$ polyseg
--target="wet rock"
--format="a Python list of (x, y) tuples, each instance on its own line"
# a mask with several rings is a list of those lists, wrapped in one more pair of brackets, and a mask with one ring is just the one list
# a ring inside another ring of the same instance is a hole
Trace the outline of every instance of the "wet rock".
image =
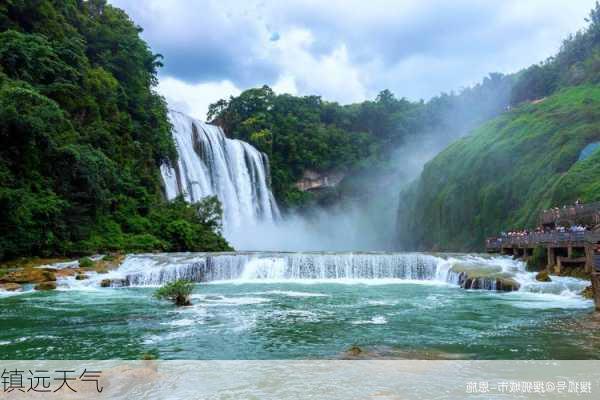
[(18, 291), (18, 292), (22, 291), (22, 287), (20, 284), (14, 283), (7, 283), (3, 284), (0, 284), (0, 289), (7, 291), (11, 291), (15, 292)]
[(35, 290), (42, 291), (55, 290), (57, 286), (55, 281), (49, 281), (47, 282), (43, 282), (39, 283), (35, 286)]
[(583, 297), (587, 299), (593, 299), (594, 297), (593, 289), (591, 285), (589, 286), (588, 286), (579, 294)]
[(464, 289), (490, 290), (495, 291), (514, 291), (519, 290), (520, 284), (510, 275), (502, 272), (500, 268), (472, 269), (463, 269), (460, 265), (456, 268), (453, 268), (452, 273), (458, 273), (457, 284)]
[(513, 291), (517, 291), (520, 289), (520, 285), (517, 281), (512, 278), (498, 278), (496, 282), (496, 290), (499, 291), (503, 291), (508, 292)]
[(549, 272), (547, 271), (542, 271), (537, 274), (536, 274), (535, 278), (537, 281), (544, 282), (551, 282), (552, 280), (549, 275)]
[(77, 280), (85, 280), (89, 278), (89, 276), (85, 274), (80, 273), (75, 276), (76, 281)]
[(101, 287), (122, 287), (127, 286), (127, 280), (125, 279), (103, 279), (100, 284)]

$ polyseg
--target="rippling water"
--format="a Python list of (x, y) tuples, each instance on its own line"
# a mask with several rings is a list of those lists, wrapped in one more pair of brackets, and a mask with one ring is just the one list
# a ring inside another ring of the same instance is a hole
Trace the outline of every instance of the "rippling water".
[[(418, 358), (521, 359), (584, 359), (600, 357), (600, 340), (591, 302), (576, 295), (586, 282), (570, 278), (556, 278), (550, 283), (535, 283), (531, 274), (524, 272), (522, 264), (509, 259), (472, 256), (393, 255), (383, 267), (367, 257), (357, 264), (346, 264), (346, 270), (354, 273), (346, 276), (315, 275), (315, 268), (321, 268), (314, 257), (308, 263), (305, 255), (243, 254), (244, 260), (231, 278), (202, 282), (196, 284), (191, 307), (179, 308), (152, 298), (154, 287), (99, 288), (98, 282), (107, 275), (94, 276), (88, 281), (63, 280), (55, 292), (26, 292), (18, 294), (0, 294), (0, 359), (138, 359), (147, 353), (166, 359), (327, 359), (344, 357), (351, 346), (358, 345), (365, 351), (363, 357)], [(448, 278), (455, 263), (480, 268), (498, 268), (516, 278), (522, 286), (520, 291), (507, 293), (461, 289)], [(193, 268), (205, 255), (131, 256), (121, 269), (109, 275), (116, 278), (144, 273), (156, 277), (159, 269)], [(301, 275), (285, 274), (290, 257), (297, 261), (300, 256), (305, 257)], [(364, 278), (352, 268), (368, 268), (363, 261), (383, 275), (374, 274), (372, 269)], [(406, 269), (409, 257), (420, 275)], [(401, 268), (405, 276), (387, 276)], [(336, 257), (356, 259), (356, 255), (338, 255)], [(267, 273), (269, 268), (279, 268), (278, 272)], [(433, 258), (434, 270), (428, 269)], [(239, 256), (230, 255), (229, 262)]]

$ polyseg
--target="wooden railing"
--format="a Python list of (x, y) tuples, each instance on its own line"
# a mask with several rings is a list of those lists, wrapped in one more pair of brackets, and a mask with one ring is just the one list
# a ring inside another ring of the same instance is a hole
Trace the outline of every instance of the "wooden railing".
[(541, 244), (582, 243), (600, 243), (600, 232), (594, 232), (584, 231), (582, 232), (560, 232), (538, 233), (531, 233), (526, 235), (514, 236), (496, 237), (488, 238), (486, 241), (486, 247), (490, 249), (498, 249), (503, 246), (512, 245), (528, 245), (532, 246)]

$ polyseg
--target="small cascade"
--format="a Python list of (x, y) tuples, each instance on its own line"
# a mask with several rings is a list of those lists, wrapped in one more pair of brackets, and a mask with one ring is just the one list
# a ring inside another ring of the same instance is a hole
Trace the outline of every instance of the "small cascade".
[(223, 225), (225, 236), (245, 225), (263, 221), (269, 222), (279, 219), (279, 209), (270, 189), (270, 175), (268, 157), (246, 142), (227, 138), (220, 127), (204, 123), (179, 112), (170, 111), (169, 117), (173, 127), (173, 136), (179, 157), (175, 166), (163, 165), (161, 171), (165, 187), (165, 194), (169, 200), (182, 194), (187, 201), (196, 202), (205, 197), (216, 195), (223, 205)]

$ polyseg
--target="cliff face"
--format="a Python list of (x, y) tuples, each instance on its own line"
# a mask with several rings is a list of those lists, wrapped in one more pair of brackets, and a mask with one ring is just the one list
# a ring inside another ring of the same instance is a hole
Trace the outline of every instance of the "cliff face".
[(304, 192), (307, 191), (314, 191), (323, 189), (336, 187), (345, 178), (345, 173), (341, 172), (319, 172), (312, 170), (305, 170), (301, 179), (295, 183), (295, 187), (299, 190)]
[(587, 146), (600, 140), (600, 88), (596, 86), (581, 86), (562, 90), (540, 102), (527, 104), (516, 108), (474, 130), (470, 135), (454, 143), (427, 164), (420, 178), (402, 193), (398, 213), (398, 240), (404, 249), (449, 250), (454, 251), (483, 250), (484, 238), (504, 230), (537, 226), (539, 211), (553, 206), (571, 203), (578, 199), (587, 202), (600, 200), (600, 151), (596, 150), (581, 158), (582, 150)]

